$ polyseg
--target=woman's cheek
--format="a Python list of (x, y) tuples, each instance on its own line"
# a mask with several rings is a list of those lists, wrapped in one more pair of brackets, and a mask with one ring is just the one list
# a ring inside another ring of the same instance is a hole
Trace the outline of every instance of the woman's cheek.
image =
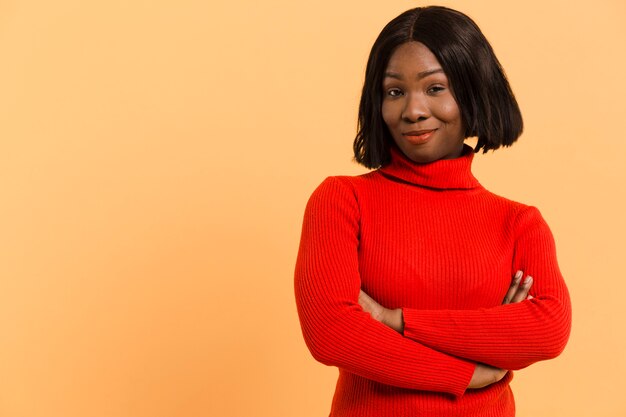
[(443, 103), (440, 108), (440, 119), (450, 122), (453, 122), (460, 118), (460, 113), (459, 108), (457, 104), (451, 96), (450, 98)]
[(381, 110), (382, 118), (386, 125), (390, 128), (394, 125), (394, 119), (393, 115), (395, 114), (394, 106), (392, 103), (384, 102), (383, 102)]

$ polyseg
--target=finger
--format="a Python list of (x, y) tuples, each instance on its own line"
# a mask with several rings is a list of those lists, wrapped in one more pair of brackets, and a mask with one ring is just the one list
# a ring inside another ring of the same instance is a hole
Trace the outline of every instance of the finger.
[(359, 301), (362, 300), (366, 302), (370, 302), (370, 303), (374, 302), (375, 304), (375, 300), (362, 290), (360, 290), (359, 297)]
[(514, 276), (511, 282), (511, 284), (505, 296), (502, 304), (506, 304), (510, 303), (511, 300), (517, 291), (518, 286), (521, 279), (523, 275), (523, 272), (518, 270)]
[(362, 290), (360, 290), (358, 301), (361, 306), (365, 308), (366, 305), (371, 303), (371, 298)]
[(525, 298), (529, 300), (535, 298), (533, 296), (529, 294), (527, 298)]
[(514, 276), (512, 280), (511, 284), (506, 294), (502, 303), (503, 304), (509, 304), (516, 293), (519, 286), (519, 284), (523, 275), (523, 272), (518, 270)]
[(359, 299), (358, 301), (362, 308), (366, 311), (370, 313), (375, 313), (377, 309), (378, 305), (378, 303), (367, 294), (365, 292), (361, 290), (359, 295)]
[(511, 303), (516, 303), (524, 300), (528, 297), (529, 293), (529, 291), (533, 283), (533, 279), (531, 276), (527, 276), (520, 286), (519, 286), (517, 291), (515, 295), (513, 297), (511, 301)]
[(359, 297), (359, 303), (364, 311), (370, 314), (374, 319), (378, 321), (382, 321), (384, 315), (385, 309), (377, 302), (367, 294), (361, 290)]

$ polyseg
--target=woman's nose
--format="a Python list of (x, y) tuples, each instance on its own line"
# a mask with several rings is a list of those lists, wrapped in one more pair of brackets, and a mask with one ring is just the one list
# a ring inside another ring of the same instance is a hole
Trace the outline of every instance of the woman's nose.
[(402, 117), (405, 121), (410, 122), (416, 122), (428, 118), (430, 115), (428, 108), (423, 98), (418, 95), (413, 95), (408, 97), (407, 96), (406, 104), (403, 110)]

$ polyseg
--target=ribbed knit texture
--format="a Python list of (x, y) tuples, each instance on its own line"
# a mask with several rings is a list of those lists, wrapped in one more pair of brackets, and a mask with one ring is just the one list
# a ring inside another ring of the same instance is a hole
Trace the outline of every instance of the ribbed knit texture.
[[(467, 389), (477, 361), (513, 371), (556, 356), (564, 349), (570, 333), (571, 310), (568, 292), (558, 267), (552, 234), (537, 209), (498, 196), (485, 190), (471, 174), (472, 149), (465, 144), (463, 155), (455, 159), (417, 165), (408, 159), (394, 146), (390, 165), (356, 177), (342, 176), (328, 177), (311, 195), (305, 211), (300, 245), (295, 271), (295, 295), (304, 338), (314, 358), (325, 364), (338, 367), (340, 372), (329, 416), (387, 417), (515, 416), (515, 406), (509, 383), (513, 376), (510, 371), (503, 380), (482, 389)], [(358, 303), (360, 287), (387, 308), (402, 308), (405, 322), (404, 336), (373, 319)], [(532, 299), (508, 305), (500, 305), (517, 269), (533, 276)]]

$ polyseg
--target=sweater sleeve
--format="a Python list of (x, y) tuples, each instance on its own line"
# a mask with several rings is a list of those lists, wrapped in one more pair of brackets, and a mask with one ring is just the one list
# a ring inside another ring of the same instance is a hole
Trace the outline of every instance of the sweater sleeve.
[(535, 207), (524, 207), (517, 216), (517, 231), (513, 259), (513, 271), (520, 270), (534, 278), (530, 293), (534, 298), (516, 303), (474, 310), (422, 310), (403, 308), (405, 336), (439, 351), (509, 370), (521, 369), (535, 362), (554, 358), (562, 352), (569, 337), (571, 326), (571, 306), (568, 291), (558, 266), (554, 240), (549, 227)]
[(357, 304), (361, 284), (358, 259), (360, 213), (356, 196), (351, 184), (341, 177), (328, 177), (313, 193), (309, 200), (305, 211), (300, 244), (295, 270), (295, 294), (298, 313), (305, 342), (314, 358), (324, 364), (339, 367), (355, 374), (385, 384), (405, 388), (448, 393), (459, 397), (465, 392), (475, 369), (475, 363), (440, 352), (408, 339), (375, 320)]

